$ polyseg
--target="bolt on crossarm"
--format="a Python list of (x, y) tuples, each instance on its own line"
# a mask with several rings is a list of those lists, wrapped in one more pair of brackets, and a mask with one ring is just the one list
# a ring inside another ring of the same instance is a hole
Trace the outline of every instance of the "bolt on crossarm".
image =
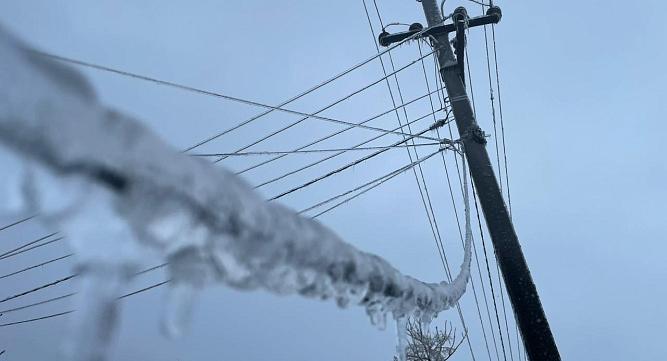
[[(500, 8), (491, 6), (483, 17), (469, 18), (464, 8), (458, 8), (452, 15), (453, 24), (445, 24), (437, 4), (435, 0), (421, 0), (428, 26), (426, 30), (414, 23), (407, 32), (395, 34), (382, 33), (379, 38), (380, 45), (386, 46), (420, 31), (422, 36), (428, 36), (437, 50), (438, 67), (449, 97), (459, 133), (463, 142), (465, 154), (491, 237), (499, 264), (523, 339), (527, 354), (532, 361), (560, 361), (560, 356), (538, 294), (520, 245), (496, 178), (486, 147), (486, 141), (484, 133), (477, 124), (466, 90), (464, 79), (463, 57), (465, 44), (465, 28), (498, 23), (501, 18)], [(449, 43), (449, 33), (456, 33), (454, 44), (456, 56)]]

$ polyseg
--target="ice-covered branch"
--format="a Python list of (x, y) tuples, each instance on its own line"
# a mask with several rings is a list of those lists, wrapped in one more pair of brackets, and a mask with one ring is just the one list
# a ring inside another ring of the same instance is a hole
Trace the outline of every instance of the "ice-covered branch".
[[(29, 204), (61, 229), (74, 244), (83, 271), (94, 276), (85, 284), (91, 303), (80, 318), (81, 327), (92, 327), (96, 313), (108, 315), (108, 300), (115, 296), (92, 286), (107, 276), (113, 284), (120, 284), (131, 262), (130, 252), (119, 252), (118, 248), (131, 248), (127, 242), (153, 246), (169, 259), (175, 294), (185, 293), (185, 297), (175, 296), (175, 305), (192, 297), (191, 291), (211, 281), (218, 281), (239, 289), (260, 288), (280, 294), (295, 293), (308, 297), (334, 299), (342, 306), (351, 302), (364, 306), (374, 322), (381, 322), (385, 314), (414, 315), (429, 318), (453, 306), (464, 293), (469, 276), (470, 246), (468, 239), (460, 274), (450, 283), (425, 283), (402, 274), (382, 258), (355, 249), (317, 221), (300, 216), (279, 204), (264, 201), (241, 179), (230, 172), (175, 150), (131, 117), (108, 109), (98, 103), (90, 85), (78, 72), (43, 58), (0, 28), (0, 142), (35, 166), (41, 176), (28, 177)], [(53, 198), (43, 180), (44, 176), (51, 176), (58, 197)]]

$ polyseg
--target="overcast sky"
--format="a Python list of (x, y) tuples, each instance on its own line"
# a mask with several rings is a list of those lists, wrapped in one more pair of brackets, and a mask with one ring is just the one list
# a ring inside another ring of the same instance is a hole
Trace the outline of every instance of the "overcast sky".
[[(557, 2), (498, 2), (505, 14), (496, 30), (514, 222), (563, 359), (578, 360), (657, 360), (666, 355), (667, 315), (663, 303), (667, 273), (664, 238), (667, 165), (664, 159), (666, 55), (664, 15), (667, 6), (658, 0), (634, 2), (569, 0)], [(345, 1), (47, 1), (28, 0), (0, 2), (0, 24), (33, 45), (48, 52), (275, 105), (374, 54), (378, 25), (374, 16), (375, 34), (371, 35), (361, 0)], [(390, 360), (395, 348), (394, 325), (381, 332), (372, 327), (361, 308), (338, 309), (333, 303), (277, 296), (260, 291), (246, 293), (218, 287), (203, 292), (189, 333), (175, 342), (162, 337), (158, 329), (163, 288), (127, 299), (112, 360)], [(357, 248), (383, 256), (403, 272), (429, 282), (445, 279), (412, 173), (408, 172), (320, 219)], [(188, 147), (263, 110), (87, 69), (82, 69), (90, 77), (103, 103), (136, 116), (178, 149)], [(0, 349), (7, 348), (6, 360), (50, 360), (61, 345), (67, 317), (0, 329)], [(406, 150), (394, 151), (283, 201), (299, 210), (408, 163)], [(462, 253), (441, 161), (435, 159), (423, 165), (451, 264), (459, 266)], [(291, 108), (311, 112), (383, 76), (376, 60), (327, 87), (292, 104)], [(469, 53), (479, 123), (488, 133), (492, 131), (483, 29), (471, 29)], [(382, 83), (322, 114), (355, 122), (392, 108), (386, 85)], [(273, 114), (201, 148), (201, 152), (229, 152), (295, 120), (293, 115)], [(251, 149), (280, 150), (293, 148), (341, 127), (312, 119)], [(72, 263), (63, 262), (0, 281), (0, 298), (66, 276)], [(378, 0), (384, 22), (424, 22), (420, 4), (411, 0)], [(269, 197), (361, 156), (354, 152), (261, 189)], [(461, 302), (476, 360), (488, 358), (471, 288)], [(294, 155), (245, 175), (253, 185), (316, 159), (322, 155)], [(1, 274), (67, 253), (67, 244), (55, 244), (0, 263)], [(29, 223), (0, 233), (0, 253), (43, 234), (36, 225)], [(427, 93), (422, 70), (418, 64), (398, 75), (406, 101)], [(71, 308), (67, 300), (2, 316), (0, 323), (41, 316)], [(0, 307), (18, 306), (71, 292), (73, 284), (63, 284)], [(376, 134), (357, 129), (325, 143), (321, 147), (349, 146)], [(415, 42), (395, 51), (397, 68), (420, 56)], [(7, 175), (17, 171), (17, 163), (0, 150), (0, 187), (5, 188)], [(246, 157), (223, 162), (223, 166), (239, 170), (260, 160)], [(425, 100), (407, 109), (411, 119), (429, 113), (430, 104)], [(165, 277), (157, 272), (137, 280), (129, 289), (137, 289)], [(465, 3), (472, 15), (480, 12), (478, 4), (449, 0), (447, 10)], [(397, 125), (391, 114), (370, 124), (388, 129)], [(442, 312), (437, 322), (451, 321), (461, 329), (456, 312)], [(485, 307), (480, 295), (485, 331), (491, 343), (491, 332)], [(454, 360), (472, 360), (469, 349), (461, 348)], [(427, 127), (432, 118), (418, 123), (415, 130)], [(427, 68), (433, 82), (433, 63), (428, 59)], [(510, 326), (512, 346), (516, 349), (514, 329)], [(13, 217), (4, 216), (0, 224), (8, 223)], [(479, 293), (479, 274), (473, 269)], [(397, 138), (385, 137), (383, 145)]]

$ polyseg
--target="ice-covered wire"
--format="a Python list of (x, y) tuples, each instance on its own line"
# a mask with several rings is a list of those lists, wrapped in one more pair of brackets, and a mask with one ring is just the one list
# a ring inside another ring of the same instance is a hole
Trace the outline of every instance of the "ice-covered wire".
[[(293, 293), (320, 298), (326, 295), (344, 297), (351, 292), (361, 292), (360, 304), (377, 324), (388, 313), (431, 317), (454, 306), (464, 293), (469, 277), (470, 251), (466, 252), (459, 276), (451, 283), (426, 283), (403, 274), (382, 258), (358, 250), (320, 223), (298, 215), (281, 205), (266, 201), (241, 179), (230, 172), (176, 151), (133, 118), (108, 108), (97, 102), (79, 74), (67, 68), (30, 60), (21, 42), (4, 32), (0, 38), (0, 48), (5, 60), (0, 75), (7, 83), (0, 92), (15, 102), (0, 110), (0, 142), (41, 166), (75, 181), (79, 180), (92, 186), (94, 195), (103, 200), (90, 206), (107, 212), (124, 227), (122, 231), (140, 235), (131, 242), (149, 241), (143, 233), (153, 234), (153, 226), (165, 222), (175, 212), (202, 230), (212, 247), (222, 246), (241, 269), (247, 269), (240, 284), (235, 275), (221, 275), (217, 280), (235, 288), (260, 287), (275, 293)], [(268, 282), (258, 281), (287, 268), (306, 283), (297, 285), (279, 278)], [(175, 237), (189, 246), (202, 247), (186, 233)], [(143, 214), (148, 220), (136, 222), (136, 214), (118, 211), (118, 207)], [(35, 111), (37, 104), (50, 104), (45, 115)], [(158, 231), (158, 241), (178, 242)], [(107, 237), (118, 235), (115, 227), (104, 228)], [(102, 272), (99, 277), (116, 280), (115, 276)], [(31, 130), (56, 128), (58, 132)], [(85, 211), (77, 216), (90, 217)], [(170, 256), (169, 251), (162, 251), (163, 256)], [(286, 252), (273, 252), (273, 248)]]
[[(387, 130), (369, 126), (356, 124), (342, 120), (316, 115), (320, 112), (312, 113), (307, 113), (290, 109), (270, 105), (256, 101), (241, 98), (207, 90), (200, 89), (185, 85), (179, 84), (142, 75), (91, 63), (40, 52), (39, 54), (58, 60), (84, 66), (115, 73), (126, 76), (152, 82), (157, 84), (164, 85), (202, 94), (257, 107), (268, 109), (273, 111), (275, 110), (286, 113), (306, 117), (300, 121), (311, 118), (333, 123), (347, 125), (380, 132), (387, 132)], [(341, 100), (342, 101), (356, 94), (356, 92)], [(416, 60), (406, 66), (406, 68), (418, 61)], [(191, 150), (195, 147), (191, 147), (183, 151)], [(399, 132), (394, 132), (398, 135), (404, 135)], [(359, 92), (371, 87), (369, 86)]]
[(37, 287), (14, 295), (8, 296), (0, 301), (0, 303), (4, 303), (8, 301), (23, 297), (27, 295), (59, 284), (70, 280), (78, 276), (74, 273), (73, 275), (67, 276)]
[(20, 270), (16, 271), (0, 276), (0, 279), (3, 279), (11, 277), (28, 271), (34, 269), (62, 260), (66, 259), (74, 255), (75, 254), (72, 253), (58, 257), (54, 258), (32, 266), (26, 267)]
[[(6, 323), (0, 324), (0, 327), (6, 327), (29, 323), (40, 321), (70, 314), (77, 310), (69, 310), (44, 316)], [(121, 300), (159, 287), (168, 284), (171, 280), (165, 280), (126, 294), (120, 296), (116, 299)], [(7, 310), (7, 312), (11, 312), (20, 310), (60, 300), (74, 296), (77, 293), (71, 293), (66, 295), (53, 298), (22, 307)]]
[[(320, 116), (318, 114), (323, 112), (371, 88), (389, 77), (406, 69), (412, 66), (422, 59), (415, 59), (397, 70), (393, 73), (376, 80), (344, 96), (312, 113), (308, 114), (300, 112), (291, 112), (295, 114), (303, 115), (303, 117), (279, 129), (274, 131), (263, 137), (235, 150), (234, 152), (240, 152), (245, 150), (275, 136), (297, 125), (310, 118), (321, 119), (336, 123), (372, 130), (404, 136), (412, 136), (412, 134), (406, 134), (401, 131), (392, 132), (387, 130), (368, 126), (364, 124), (358, 123), (345, 122), (338, 120)], [(420, 136), (417, 138), (434, 140), (434, 138)], [(220, 162), (228, 157), (222, 157), (215, 161), (215, 163)]]
[(34, 244), (38, 243), (42, 241), (58, 234), (57, 232), (53, 232), (53, 233), (48, 234), (39, 238), (30, 241), (20, 246), (0, 254), (0, 260), (2, 260), (6, 258), (9, 258), (17, 254), (22, 253), (21, 250), (26, 251), (24, 250)]
[[(313, 162), (300, 167), (282, 174), (257, 185), (253, 188), (259, 188), (275, 182), (320, 164), (324, 162), (339, 156), (347, 152), (347, 150), (344, 150), (330, 155)], [(385, 135), (379, 135), (368, 139), (351, 147), (353, 149), (362, 146), (378, 139)], [(415, 119), (408, 123), (415, 123), (430, 116), (430, 113), (426, 115)], [(444, 119), (449, 119), (449, 113)], [(387, 148), (386, 146), (381, 148)], [(397, 130), (400, 126), (396, 128)]]
[(403, 173), (408, 170), (423, 162), (442, 151), (443, 150), (439, 150), (432, 153), (427, 156), (416, 160), (410, 163), (390, 172), (365, 183), (352, 189), (334, 196), (302, 210), (297, 213), (301, 214), (307, 212), (320, 207), (333, 201), (341, 198), (350, 194), (358, 191), (382, 180)]
[[(320, 143), (344, 133), (355, 128), (350, 126), (331, 133), (294, 149), (296, 151), (298, 151)], [(383, 112), (366, 119), (358, 124), (365, 124), (371, 121), (393, 112), (400, 108), (405, 107), (428, 96), (428, 94), (426, 94), (415, 98), (405, 103)], [(281, 155), (248, 167), (236, 173), (238, 175), (242, 174), (278, 160), (286, 156), (287, 155)], [(387, 134), (382, 134), (374, 138), (375, 139), (385, 136)], [(394, 131), (402, 129), (400, 126), (392, 129)]]
[[(387, 148), (375, 152), (354, 161), (318, 177), (281, 193), (269, 199), (270, 200), (276, 200), (299, 190), (303, 189), (320, 181), (343, 171), (377, 156), (391, 149), (392, 148)], [(408, 137), (391, 145), (400, 145), (415, 137), (417, 135), (426, 133), (444, 125), (444, 121), (432, 125), (428, 128), (418, 133), (414, 136)], [(455, 142), (451, 140), (441, 141), (446, 144), (455, 144)]]
[[(0, 311), (0, 314), (7, 314), (19, 311), (54, 302), (71, 297), (77, 294), (77, 292), (73, 292), (60, 296), (54, 297), (44, 300), (40, 301), (30, 304), (12, 308), (3, 310)], [(141, 293), (146, 291), (163, 285), (169, 281), (165, 282), (160, 282), (136, 291), (131, 292), (127, 294), (120, 296), (119, 299), (125, 298), (135, 294)], [(142, 275), (162, 268), (168, 265), (168, 263), (162, 263), (164, 264), (157, 265), (138, 272), (132, 275), (133, 278), (138, 277)], [(41, 289), (47, 288), (55, 285), (60, 282), (51, 282), (46, 285), (37, 288)], [(75, 277), (78, 275), (71, 275), (71, 277)]]
[[(355, 151), (363, 151), (383, 149), (388, 148), (388, 146), (376, 146), (370, 147), (335, 148), (286, 151), (254, 151), (235, 153), (203, 153), (191, 154), (192, 156), (205, 157), (232, 156), (263, 156), (268, 155), (301, 154), (325, 153)], [(419, 143), (412, 145), (407, 145), (389, 146), (389, 148), (421, 147), (428, 146), (439, 145), (439, 142), (432, 142), (428, 143)]]
[(24, 218), (14, 222), (1, 227), (0, 226), (0, 231), (3, 231), (10, 228), (28, 221), (36, 217), (36, 215), (31, 215), (31, 216)]
[(26, 253), (33, 250), (58, 242), (64, 239), (64, 237), (59, 237), (51, 240), (46, 241), (21, 250), (16, 252), (12, 253), (0, 258), (0, 260), (2, 260), (14, 257), (18, 255)]

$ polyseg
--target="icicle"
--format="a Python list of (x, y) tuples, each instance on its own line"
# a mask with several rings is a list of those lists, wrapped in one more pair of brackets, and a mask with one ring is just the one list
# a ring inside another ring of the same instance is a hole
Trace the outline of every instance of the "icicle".
[(380, 330), (384, 330), (386, 327), (386, 312), (382, 303), (378, 301), (374, 301), (369, 304), (366, 308), (367, 315), (369, 316), (371, 324), (376, 327)]
[(198, 290), (189, 284), (183, 283), (179, 283), (170, 286), (162, 324), (163, 333), (170, 338), (180, 337), (191, 322), (191, 318), (195, 297)]
[(408, 345), (407, 334), (407, 316), (403, 315), (396, 318), (397, 336), (397, 343), (396, 350), (399, 360), (400, 361), (406, 361), (406, 349)]

